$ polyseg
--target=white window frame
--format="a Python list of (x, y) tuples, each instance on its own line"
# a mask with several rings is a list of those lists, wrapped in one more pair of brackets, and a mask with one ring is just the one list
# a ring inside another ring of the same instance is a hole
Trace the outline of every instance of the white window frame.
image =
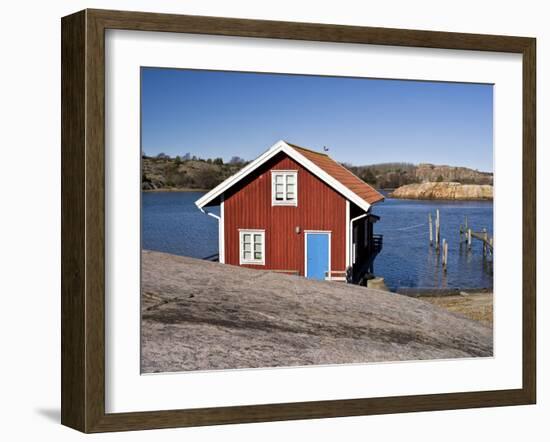
[[(247, 265), (265, 265), (265, 230), (259, 229), (239, 229), (239, 261), (240, 265), (246, 264)], [(244, 259), (244, 244), (243, 240), (245, 234), (253, 235), (261, 235), (261, 259), (254, 259), (254, 241), (252, 238), (251, 247), (251, 259)]]
[[(271, 170), (272, 193), (272, 206), (298, 206), (298, 170)], [(286, 187), (287, 183), (286, 178), (288, 176), (294, 176), (295, 197), (292, 201), (287, 199), (287, 191)], [(284, 176), (283, 180), (284, 190), (283, 194), (284, 198), (283, 200), (276, 200), (276, 176)]]

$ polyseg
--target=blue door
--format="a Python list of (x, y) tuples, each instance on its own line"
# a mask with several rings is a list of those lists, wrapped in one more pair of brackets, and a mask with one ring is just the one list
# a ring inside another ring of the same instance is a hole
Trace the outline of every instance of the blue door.
[(315, 279), (324, 280), (327, 272), (329, 269), (329, 262), (330, 258), (329, 253), (329, 233), (306, 233), (306, 277), (310, 279)]

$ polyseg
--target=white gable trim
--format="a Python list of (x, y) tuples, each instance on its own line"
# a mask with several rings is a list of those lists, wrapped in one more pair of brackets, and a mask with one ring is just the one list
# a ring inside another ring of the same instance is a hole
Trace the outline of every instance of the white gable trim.
[(256, 169), (280, 152), (284, 152), (291, 158), (300, 164), (341, 194), (367, 212), (370, 208), (370, 204), (334, 178), (286, 143), (280, 140), (269, 149), (238, 172), (224, 181), (199, 199), (195, 203), (200, 210), (211, 201), (221, 195), (227, 190)]
[(261, 165), (266, 162), (282, 150), (282, 144), (287, 144), (281, 140), (276, 143), (269, 149), (253, 161), (243, 168), (240, 171), (228, 178), (196, 201), (195, 204), (201, 209), (211, 201), (219, 196), (242, 179), (252, 172)]

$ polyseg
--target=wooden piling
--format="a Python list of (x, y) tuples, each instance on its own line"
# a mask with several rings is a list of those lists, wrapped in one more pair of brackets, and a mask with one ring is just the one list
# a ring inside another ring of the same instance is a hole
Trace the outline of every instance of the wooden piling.
[(487, 229), (485, 228), (483, 228), (483, 255), (486, 255), (487, 253), (488, 236)]
[(468, 241), (467, 240), (468, 222), (468, 218), (466, 215), (464, 218), (464, 222), (463, 226), (461, 223), (459, 232), (460, 234), (460, 243)]
[(467, 242), (468, 240), (468, 250), (471, 250), (472, 240), (472, 232), (470, 228), (468, 230)]
[(436, 211), (435, 230), (435, 239), (436, 249), (439, 250), (440, 248), (440, 213), (438, 208)]
[(429, 230), (429, 238), (430, 246), (434, 245), (433, 244), (433, 230), (432, 221), (432, 217), (431, 213), (428, 214)]
[(442, 249), (443, 249), (442, 258), (443, 269), (446, 273), (447, 270), (448, 256), (448, 244), (446, 240), (444, 239), (443, 238)]

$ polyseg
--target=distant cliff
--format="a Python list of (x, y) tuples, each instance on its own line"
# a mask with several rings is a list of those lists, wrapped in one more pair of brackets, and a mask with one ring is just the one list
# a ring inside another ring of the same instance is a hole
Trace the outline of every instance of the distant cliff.
[(466, 184), (462, 184), (455, 182), (428, 182), (420, 184), (411, 184), (399, 187), (394, 192), (390, 194), (390, 197), (404, 199), (425, 199), (429, 200), (433, 199), (450, 200), (493, 200), (493, 185)]
[(393, 189), (409, 184), (433, 182), (458, 182), (462, 184), (487, 184), (491, 185), (493, 182), (493, 174), (489, 172), (484, 172), (464, 167), (458, 167), (446, 165), (436, 165), (428, 163), (421, 163), (417, 165), (409, 163), (382, 163), (373, 165), (355, 166), (348, 164), (343, 165), (364, 181), (378, 188)]
[(492, 173), (479, 171), (464, 167), (456, 167), (445, 165), (437, 165), (426, 163), (421, 163), (416, 166), (415, 176), (422, 182), (458, 182), (462, 184), (493, 184), (493, 177)]

